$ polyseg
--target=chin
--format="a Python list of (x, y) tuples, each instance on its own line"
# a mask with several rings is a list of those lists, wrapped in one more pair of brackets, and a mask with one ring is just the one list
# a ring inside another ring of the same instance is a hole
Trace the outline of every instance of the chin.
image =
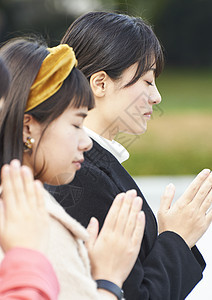
[(125, 131), (125, 133), (132, 135), (140, 135), (144, 134), (147, 130), (147, 128), (143, 128), (139, 127), (140, 128), (137, 128), (133, 131)]
[(76, 172), (75, 172), (71, 171), (73, 172), (62, 173), (57, 175), (53, 178), (52, 178), (50, 182), (45, 182), (51, 185), (56, 185), (54, 186), (60, 185), (64, 185), (69, 183), (74, 179)]
[(147, 127), (144, 131), (144, 129), (139, 131), (137, 134), (137, 135), (141, 135), (145, 133), (146, 133), (147, 129)]
[(73, 172), (75, 173), (70, 176), (65, 178), (63, 178), (63, 183), (59, 183), (62, 184), (67, 184), (73, 181), (74, 178), (76, 174), (76, 172)]
[(136, 134), (139, 135), (144, 134), (147, 130), (147, 124), (143, 125), (142, 125), (137, 128)]
[(147, 129), (147, 122), (133, 122), (133, 123), (131, 122), (128, 126), (128, 130), (125, 130), (124, 132), (131, 135), (140, 135), (145, 133)]

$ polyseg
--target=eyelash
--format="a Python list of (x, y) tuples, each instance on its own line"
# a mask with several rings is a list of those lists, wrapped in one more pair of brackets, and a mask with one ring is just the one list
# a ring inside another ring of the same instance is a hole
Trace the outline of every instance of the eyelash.
[(80, 129), (80, 127), (76, 125), (73, 125), (75, 128)]
[(146, 81), (148, 85), (153, 86), (153, 84), (151, 82), (147, 81)]

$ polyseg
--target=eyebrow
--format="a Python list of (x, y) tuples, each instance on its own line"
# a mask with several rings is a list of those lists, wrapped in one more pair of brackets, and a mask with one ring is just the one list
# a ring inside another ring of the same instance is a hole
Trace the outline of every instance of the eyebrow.
[(77, 114), (76, 112), (76, 116), (84, 118), (87, 116), (87, 113), (79, 112)]

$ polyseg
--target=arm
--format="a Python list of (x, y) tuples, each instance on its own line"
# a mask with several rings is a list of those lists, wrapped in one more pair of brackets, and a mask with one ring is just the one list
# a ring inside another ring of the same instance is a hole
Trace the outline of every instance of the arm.
[[(167, 231), (166, 233), (160, 235), (155, 241), (154, 246), (143, 261), (138, 258), (130, 275), (125, 282), (123, 287), (127, 299), (143, 299), (155, 298), (158, 299), (170, 299), (170, 293), (173, 297), (171, 299), (178, 299), (186, 296), (202, 277), (202, 271), (204, 267), (204, 262), (200, 254), (197, 250), (193, 253), (186, 244), (184, 240), (176, 233)], [(97, 180), (93, 180), (94, 176), (89, 176), (89, 172), (83, 172), (79, 171), (78, 178), (73, 183), (74, 187), (80, 182), (79, 186), (84, 190), (81, 198), (74, 206), (70, 206), (67, 210), (77, 219), (85, 225), (87, 225), (91, 216), (95, 216), (100, 222), (100, 228), (104, 221), (104, 217), (109, 209), (115, 195), (120, 191), (111, 178), (106, 174), (93, 166), (92, 172)], [(148, 222), (146, 234), (151, 234), (148, 230)], [(143, 247), (146, 247), (144, 237)], [(161, 294), (157, 293), (161, 290)]]
[(3, 250), (6, 254), (1, 266), (0, 273), (0, 294), (2, 299), (18, 298), (22, 299), (23, 295), (29, 299), (56, 299), (59, 292), (59, 286), (55, 275), (53, 269), (48, 261), (39, 251), (45, 252), (48, 244), (49, 224), (49, 217), (44, 205), (43, 194), (43, 188), (40, 182), (34, 181), (33, 176), (29, 168), (25, 166), (21, 167), (19, 161), (15, 160), (9, 165), (3, 166), (1, 174), (3, 193), (0, 214), (1, 212), (0, 233), (0, 243)]
[(39, 252), (33, 250), (22, 248), (13, 248), (12, 250), (8, 251), (1, 264), (0, 269), (0, 296), (1, 300), (24, 299), (56, 300), (59, 292), (59, 287), (58, 282), (53, 269), (51, 265), (45, 257), (44, 255)]

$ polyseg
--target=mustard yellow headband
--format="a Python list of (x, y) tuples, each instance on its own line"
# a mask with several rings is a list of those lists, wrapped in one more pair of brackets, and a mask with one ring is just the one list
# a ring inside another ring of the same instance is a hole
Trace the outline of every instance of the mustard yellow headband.
[(77, 66), (77, 61), (74, 52), (72, 48), (65, 44), (58, 45), (60, 46), (46, 49), (50, 52), (44, 60), (39, 71), (37, 76), (32, 86), (31, 87), (30, 92), (25, 111), (26, 112), (34, 108), (46, 100), (58, 91), (62, 85), (64, 80), (67, 78), (73, 68)]

